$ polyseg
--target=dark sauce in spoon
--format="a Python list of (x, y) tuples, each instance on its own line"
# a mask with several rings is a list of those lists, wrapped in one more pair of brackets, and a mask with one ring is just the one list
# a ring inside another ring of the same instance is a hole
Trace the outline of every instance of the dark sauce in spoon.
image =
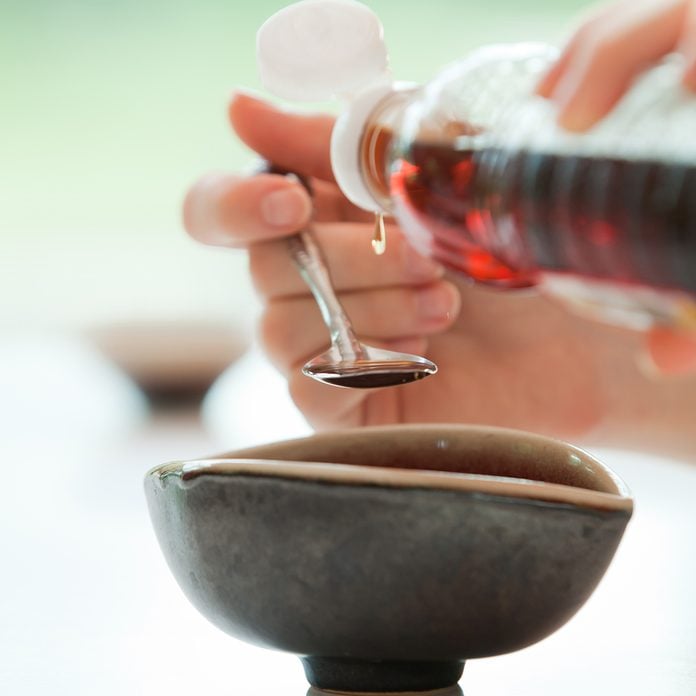
[(319, 365), (307, 367), (303, 370), (305, 374), (319, 381), (336, 386), (359, 389), (388, 387), (411, 383), (435, 373), (438, 369), (431, 363), (421, 363), (408, 361), (384, 363), (384, 370), (380, 372), (379, 365), (373, 361), (365, 361), (365, 366), (361, 365), (361, 360), (351, 365), (341, 369), (338, 365)]

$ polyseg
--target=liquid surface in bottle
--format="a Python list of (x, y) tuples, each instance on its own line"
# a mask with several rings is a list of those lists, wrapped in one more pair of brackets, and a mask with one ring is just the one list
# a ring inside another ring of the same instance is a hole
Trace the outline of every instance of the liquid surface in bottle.
[(522, 150), (456, 148), (453, 144), (415, 143), (403, 154), (389, 184), (404, 223), (428, 229), (434, 258), (480, 282), (507, 287), (518, 287), (533, 284), (539, 273), (545, 271), (696, 293), (696, 164), (539, 153)]

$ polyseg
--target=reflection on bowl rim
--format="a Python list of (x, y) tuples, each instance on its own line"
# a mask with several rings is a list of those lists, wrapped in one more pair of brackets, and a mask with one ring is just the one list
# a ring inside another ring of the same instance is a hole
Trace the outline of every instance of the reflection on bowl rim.
[[(172, 462), (151, 469), (146, 476), (158, 478), (160, 483), (173, 476), (183, 488), (194, 484), (205, 476), (257, 476), (341, 485), (443, 490), (557, 504), (564, 504), (596, 510), (632, 512), (633, 501), (629, 490), (623, 481), (607, 467), (584, 450), (551, 438), (508, 429), (473, 426), (455, 426), (458, 430), (466, 429), (483, 434), (509, 434), (546, 445), (555, 444), (569, 454), (569, 461), (581, 466), (591, 465), (591, 470), (610, 491), (598, 491), (567, 484), (553, 483), (524, 478), (421, 469), (349, 464), (315, 461), (295, 461), (231, 455)], [(373, 428), (354, 429), (346, 432), (398, 430), (399, 426), (384, 426)], [(314, 436), (286, 441), (290, 443), (318, 437)], [(430, 426), (431, 431), (439, 426)]]

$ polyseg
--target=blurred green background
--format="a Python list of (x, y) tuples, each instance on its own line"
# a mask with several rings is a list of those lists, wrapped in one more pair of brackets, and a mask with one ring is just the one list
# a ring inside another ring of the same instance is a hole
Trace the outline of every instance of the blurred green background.
[[(0, 0), (0, 232), (1, 244), (0, 303), (3, 326), (22, 329), (41, 327), (80, 328), (116, 321), (163, 319), (217, 319), (250, 328), (256, 303), (248, 279), (243, 251), (203, 249), (187, 239), (180, 226), (180, 202), (188, 185), (199, 175), (213, 169), (240, 169), (252, 159), (230, 134), (224, 117), (227, 98), (237, 84), (260, 89), (254, 63), (254, 32), (267, 17), (287, 2), (260, 0), (250, 3), (227, 0), (168, 1), (154, 0)], [(413, 1), (373, 0), (367, 3), (381, 16), (396, 78), (425, 81), (436, 69), (478, 45), (496, 41), (527, 40), (561, 41), (586, 1), (580, 0), (489, 0), (477, 3), (460, 0)]]

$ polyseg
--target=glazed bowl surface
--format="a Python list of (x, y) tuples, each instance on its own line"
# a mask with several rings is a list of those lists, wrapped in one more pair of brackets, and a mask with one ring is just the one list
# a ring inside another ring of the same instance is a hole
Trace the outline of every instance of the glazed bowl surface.
[(182, 590), (203, 615), (227, 633), (246, 641), (300, 655), (311, 685), (328, 689), (377, 692), (442, 688), (457, 682), (465, 660), (515, 651), (544, 638), (565, 623), (587, 600), (609, 565), (632, 513), (632, 500), (623, 482), (586, 452), (552, 439), (510, 430), (448, 425), (368, 427), (329, 433), (247, 449), (212, 458), (166, 464), (149, 472), (145, 484), (150, 514), (163, 553)]

